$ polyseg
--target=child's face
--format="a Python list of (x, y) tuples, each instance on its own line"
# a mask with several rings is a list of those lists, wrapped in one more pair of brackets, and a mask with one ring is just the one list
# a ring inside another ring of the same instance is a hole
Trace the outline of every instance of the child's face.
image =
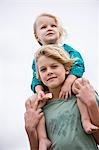
[(42, 16), (39, 18), (38, 19), (36, 23), (36, 37), (39, 42), (43, 44), (41, 45), (53, 44), (57, 44), (58, 41), (60, 37), (59, 28), (56, 22), (55, 23), (55, 19), (47, 16)]
[(65, 75), (66, 73), (64, 65), (60, 63), (54, 59), (44, 56), (42, 56), (38, 59), (37, 63), (38, 67), (38, 71), (40, 76), (41, 81), (50, 89), (48, 90), (52, 89), (60, 87), (58, 88), (60, 88), (65, 80)]

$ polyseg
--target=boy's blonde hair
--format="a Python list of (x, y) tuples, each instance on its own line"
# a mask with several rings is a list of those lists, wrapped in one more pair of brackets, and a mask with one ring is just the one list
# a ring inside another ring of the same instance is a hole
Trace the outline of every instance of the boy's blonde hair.
[(50, 44), (52, 45), (47, 45), (43, 46), (39, 49), (38, 50), (35, 54), (36, 65), (37, 77), (40, 81), (40, 75), (39, 74), (38, 67), (37, 63), (39, 58), (42, 56), (44, 56), (54, 59), (60, 63), (64, 65), (65, 69), (67, 70), (68, 69), (69, 71), (74, 62), (74, 61), (75, 60), (70, 58), (68, 53), (66, 51), (65, 52), (63, 48), (56, 45), (54, 45)]
[[(40, 17), (49, 17), (54, 19), (56, 24), (57, 24), (59, 28), (60, 40), (65, 33), (66, 35), (66, 32), (60, 23), (58, 18), (55, 16), (51, 14), (47, 13), (43, 13), (39, 15), (36, 19), (33, 26), (34, 33), (35, 37), (37, 37), (36, 26), (36, 24)], [(38, 41), (38, 42), (41, 46), (43, 44)]]

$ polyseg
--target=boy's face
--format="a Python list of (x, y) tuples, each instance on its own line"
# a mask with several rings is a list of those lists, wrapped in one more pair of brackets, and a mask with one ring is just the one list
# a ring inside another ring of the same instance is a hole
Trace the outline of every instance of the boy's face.
[(38, 19), (36, 23), (36, 37), (39, 42), (43, 44), (41, 45), (53, 44), (57, 44), (58, 41), (60, 37), (59, 28), (56, 22), (55, 23), (55, 19), (47, 16), (43, 16), (39, 18)]
[(65, 80), (65, 77), (66, 73), (64, 65), (60, 63), (54, 59), (44, 56), (41, 56), (38, 60), (37, 64), (38, 66), (38, 70), (40, 77), (41, 81), (49, 88), (49, 90), (51, 89), (60, 88)]

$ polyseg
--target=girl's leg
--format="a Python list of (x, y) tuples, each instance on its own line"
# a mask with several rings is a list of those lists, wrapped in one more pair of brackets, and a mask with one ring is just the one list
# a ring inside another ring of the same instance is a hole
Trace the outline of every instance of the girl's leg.
[(39, 150), (46, 150), (51, 146), (51, 142), (47, 137), (47, 135), (45, 127), (45, 120), (44, 115), (39, 122), (37, 129), (38, 136), (39, 142)]
[(91, 123), (91, 122), (87, 108), (88, 107), (77, 98), (77, 103), (81, 116), (82, 124), (84, 129), (87, 134), (90, 134), (94, 132), (99, 128)]

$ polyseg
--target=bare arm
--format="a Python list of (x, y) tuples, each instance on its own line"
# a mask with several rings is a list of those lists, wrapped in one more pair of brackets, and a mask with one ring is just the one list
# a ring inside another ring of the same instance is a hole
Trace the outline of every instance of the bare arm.
[[(96, 99), (95, 92), (93, 88), (87, 80), (85, 79), (81, 80), (83, 79), (76, 79), (78, 80), (75, 84), (77, 85), (74, 85), (74, 89), (72, 90), (76, 91), (74, 92), (78, 94), (75, 96), (84, 103), (85, 103), (86, 106), (88, 110), (91, 121), (93, 124), (99, 127), (99, 108), (97, 104)], [(93, 133), (93, 135), (98, 145), (99, 143), (99, 130), (96, 131), (98, 132)]]
[(39, 122), (39, 121), (43, 115), (43, 113), (41, 109), (42, 108), (38, 108), (38, 102), (35, 98), (35, 96), (33, 96), (31, 97), (27, 100), (25, 105), (26, 107), (26, 111), (24, 115), (25, 123), (25, 128), (28, 138), (30, 146), (30, 150), (38, 150), (38, 142), (37, 133), (36, 129)]
[(30, 132), (27, 128), (26, 130), (26, 134), (27, 133), (30, 146), (30, 150), (38, 150), (38, 141), (37, 136), (36, 129), (34, 129), (31, 131)]
[[(88, 113), (89, 111), (90, 118), (93, 124), (99, 127), (99, 108), (96, 103), (96, 101), (94, 101), (95, 99), (89, 104), (88, 105), (87, 109), (88, 107)], [(99, 143), (99, 130), (98, 128), (97, 132), (93, 133), (93, 135), (98, 145)]]
[[(72, 85), (77, 78), (75, 75), (69, 74), (68, 77), (66, 79), (61, 89), (60, 94), (59, 94), (59, 98), (65, 98), (68, 99), (68, 96), (71, 96), (71, 88), (72, 88)], [(68, 71), (68, 70), (67, 70)], [(69, 72), (68, 73), (69, 73)]]

